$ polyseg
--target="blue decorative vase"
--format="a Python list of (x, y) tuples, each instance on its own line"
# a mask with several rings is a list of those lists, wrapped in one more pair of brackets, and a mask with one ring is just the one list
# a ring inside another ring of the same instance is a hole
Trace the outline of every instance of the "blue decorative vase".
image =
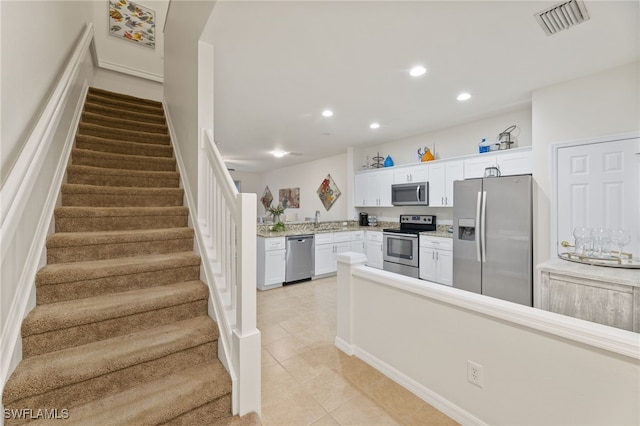
[(385, 166), (383, 167), (390, 167), (394, 165), (392, 158), (388, 155), (384, 161), (383, 165)]

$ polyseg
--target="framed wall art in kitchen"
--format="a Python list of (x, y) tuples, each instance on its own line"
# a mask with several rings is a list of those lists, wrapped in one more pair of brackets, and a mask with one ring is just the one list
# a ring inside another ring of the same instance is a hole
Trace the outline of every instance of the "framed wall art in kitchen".
[(341, 193), (339, 189), (333, 180), (329, 173), (323, 180), (320, 185), (320, 186), (316, 191), (323, 205), (328, 212), (332, 206), (339, 197)]
[(155, 11), (137, 4), (128, 0), (109, 0), (109, 33), (113, 36), (126, 39), (150, 48), (155, 49)]
[(279, 203), (285, 208), (300, 208), (300, 188), (286, 188), (279, 190)]
[(260, 199), (261, 204), (263, 205), (265, 209), (266, 209), (271, 206), (273, 200), (273, 196), (268, 186), (266, 186)]

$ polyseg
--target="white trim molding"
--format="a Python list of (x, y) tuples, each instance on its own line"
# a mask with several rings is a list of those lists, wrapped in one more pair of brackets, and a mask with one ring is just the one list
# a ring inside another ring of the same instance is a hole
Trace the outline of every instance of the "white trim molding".
[(125, 74), (161, 83), (164, 83), (164, 76), (159, 74), (153, 73), (135, 68), (129, 67), (125, 65), (115, 63), (108, 61), (98, 59), (98, 66), (101, 68)]

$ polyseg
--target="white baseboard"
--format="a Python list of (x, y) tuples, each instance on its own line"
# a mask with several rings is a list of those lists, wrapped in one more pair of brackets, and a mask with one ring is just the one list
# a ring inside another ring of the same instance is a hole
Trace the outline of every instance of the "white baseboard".
[(102, 68), (141, 78), (150, 80), (155, 81), (160, 83), (164, 83), (164, 79), (163, 75), (161, 75), (138, 69), (126, 66), (121, 64), (117, 64), (112, 62), (98, 59), (98, 66)]
[(346, 354), (350, 356), (354, 355), (354, 351), (352, 346), (349, 343), (337, 336), (336, 336), (334, 340), (334, 345), (339, 349)]
[[(352, 349), (354, 355), (402, 386), (423, 400), (456, 421), (464, 425), (486, 425), (486, 423), (464, 410), (459, 406), (444, 398), (418, 382), (359, 347), (348, 344), (340, 339), (340, 344)], [(338, 339), (336, 336), (336, 346), (344, 351), (338, 344)]]
[[(22, 321), (30, 310), (35, 306), (35, 277), (38, 270), (42, 265), (41, 259), (44, 258), (46, 239), (58, 197), (65, 174), (68, 161), (82, 113), (84, 102), (88, 89), (88, 82), (85, 80), (75, 109), (61, 154), (57, 162), (55, 174), (49, 188), (45, 203), (38, 220), (38, 224), (19, 280), (16, 293), (7, 316), (8, 320), (2, 332), (2, 339), (0, 345), (0, 384), (4, 385), (10, 373), (21, 360), (20, 342)], [(67, 104), (60, 104), (60, 108), (64, 109)]]

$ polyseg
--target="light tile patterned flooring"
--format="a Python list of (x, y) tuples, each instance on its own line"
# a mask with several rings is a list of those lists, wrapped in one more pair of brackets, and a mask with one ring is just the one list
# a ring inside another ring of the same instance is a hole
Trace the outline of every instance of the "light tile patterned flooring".
[(265, 426), (278, 425), (457, 425), (454, 421), (359, 359), (348, 356), (333, 346), (336, 330), (336, 277), (331, 277), (288, 286), (263, 292), (259, 291), (257, 298), (258, 326), (262, 333), (262, 421)]

